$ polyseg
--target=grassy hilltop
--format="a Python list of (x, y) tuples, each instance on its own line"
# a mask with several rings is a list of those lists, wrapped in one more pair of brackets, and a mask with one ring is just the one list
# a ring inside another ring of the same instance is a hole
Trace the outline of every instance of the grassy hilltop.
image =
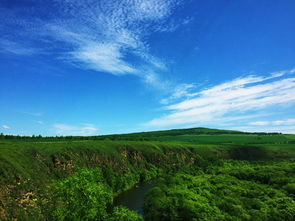
[[(113, 197), (142, 181), (157, 178), (157, 184), (147, 196), (145, 203), (145, 220), (272, 220), (293, 220), (295, 216), (295, 135), (288, 135), (276, 133), (245, 133), (237, 131), (221, 130), (202, 128), (193, 128), (151, 132), (85, 137), (38, 137), (0, 136), (0, 172), (1, 176), (0, 205), (0, 217), (5, 220), (47, 220), (129, 220), (125, 217), (133, 217), (133, 221), (142, 219), (139, 215), (124, 208), (116, 208), (111, 211)], [(220, 187), (224, 192), (215, 189)]]

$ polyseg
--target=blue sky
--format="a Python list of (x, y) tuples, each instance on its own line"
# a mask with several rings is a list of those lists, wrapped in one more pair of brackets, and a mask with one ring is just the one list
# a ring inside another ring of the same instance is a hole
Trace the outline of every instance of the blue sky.
[(247, 131), (276, 131), (295, 134), (295, 2), (291, 0), (205, 0), (53, 0), (1, 0), (0, 8), (0, 132), (7, 134), (34, 135), (88, 135), (118, 133), (176, 128), (201, 127), (232, 129)]

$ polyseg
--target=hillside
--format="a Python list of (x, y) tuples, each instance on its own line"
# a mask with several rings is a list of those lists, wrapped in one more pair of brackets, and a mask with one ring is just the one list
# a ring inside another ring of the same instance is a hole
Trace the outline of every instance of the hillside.
[[(256, 133), (246, 133), (235, 131), (218, 130), (202, 128), (194, 128), (192, 129), (174, 130), (127, 134), (87, 137), (64, 137), (50, 138), (32, 137), (34, 138), (3, 136), (0, 141), (0, 170), (1, 178), (0, 183), (1, 187), (0, 194), (1, 203), (0, 212), (1, 217), (9, 220), (15, 217), (19, 220), (31, 220), (31, 216), (38, 220), (43, 220), (55, 211), (58, 206), (52, 207), (52, 188), (56, 188), (56, 182), (61, 182), (78, 174), (80, 170), (84, 168), (90, 171), (97, 167), (101, 174), (101, 180), (110, 190), (112, 198), (139, 182), (165, 176), (164, 174), (175, 174), (180, 173), (192, 176), (196, 175), (196, 171), (203, 170), (208, 172), (207, 167), (221, 165), (220, 162), (246, 162), (271, 165), (276, 163), (276, 168), (280, 168), (280, 165), (293, 165), (295, 158), (295, 135)], [(152, 215), (156, 211), (148, 211), (150, 217), (155, 220), (159, 219)], [(291, 191), (288, 199), (293, 197)], [(150, 197), (148, 203), (154, 202)], [(106, 204), (106, 208), (112, 204)], [(240, 168), (244, 168), (238, 164)]]
[(41, 141), (64, 141), (99, 140), (109, 140), (142, 141), (180, 141), (198, 143), (212, 143), (217, 138), (216, 142), (245, 143), (292, 143), (295, 139), (295, 135), (286, 135), (279, 133), (265, 133), (261, 132), (253, 133), (229, 130), (224, 130), (204, 128), (189, 128), (187, 129), (176, 129), (159, 131), (143, 132), (136, 133), (118, 134), (105, 135), (93, 136), (66, 136), (52, 137), (32, 136), (28, 136), (0, 135), (0, 140), (4, 140)]

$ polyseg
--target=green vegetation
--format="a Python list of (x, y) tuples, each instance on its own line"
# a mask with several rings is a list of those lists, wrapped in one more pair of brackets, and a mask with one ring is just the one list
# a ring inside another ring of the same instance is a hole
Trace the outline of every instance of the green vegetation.
[[(88, 220), (106, 220), (110, 221), (114, 220), (131, 221), (144, 220), (141, 216), (134, 211), (131, 211), (124, 207), (115, 207), (111, 213), (108, 213), (108, 208), (110, 208), (112, 204), (114, 194), (107, 181), (99, 169), (89, 169), (81, 168), (73, 175), (53, 183), (52, 187), (49, 189), (54, 194), (48, 194), (49, 201), (44, 205), (46, 209), (48, 213), (46, 216), (53, 220), (75, 220), (79, 219)], [(127, 183), (126, 181), (118, 180), (118, 182)]]
[(112, 214), (111, 214), (110, 218), (107, 219), (110, 221), (143, 221), (143, 217), (138, 214), (134, 211), (128, 210), (127, 208), (120, 206), (119, 207), (115, 207)]
[(157, 179), (157, 184), (147, 195), (145, 201), (145, 220), (294, 220), (295, 212), (294, 199), (295, 195), (295, 136), (275, 133), (249, 133), (201, 128), (189, 129), (88, 137), (25, 137), (0, 135), (0, 217), (4, 220), (85, 220), (143, 220), (142, 216), (122, 206), (113, 208), (113, 199), (121, 193), (138, 183), (153, 179)]
[(108, 215), (106, 211), (108, 205), (112, 204), (112, 196), (111, 192), (109, 188), (104, 182), (103, 176), (99, 170), (95, 169), (90, 170), (88, 169), (80, 169), (76, 174), (65, 179), (59, 181), (53, 185), (54, 188), (53, 193), (54, 193), (51, 200), (53, 205), (53, 213), (54, 220), (74, 220), (78, 217), (82, 217), (86, 220), (92, 220), (98, 217), (102, 220), (106, 219)]
[(192, 170), (191, 173), (179, 171), (176, 175), (167, 175), (163, 178), (158, 180), (157, 184), (147, 195), (145, 201), (146, 220), (295, 220), (295, 204), (292, 185), (293, 187), (295, 183), (295, 162), (258, 162), (252, 163), (240, 161), (222, 161), (217, 165), (205, 168), (198, 171)]

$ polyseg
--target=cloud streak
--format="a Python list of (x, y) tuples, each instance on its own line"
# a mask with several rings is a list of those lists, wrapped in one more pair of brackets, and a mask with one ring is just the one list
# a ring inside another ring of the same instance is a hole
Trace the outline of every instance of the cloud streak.
[(85, 124), (81, 126), (72, 125), (64, 124), (54, 124), (53, 126), (53, 130), (55, 134), (65, 136), (87, 136), (94, 135), (96, 134), (98, 130), (94, 125), (90, 124)]
[(6, 129), (10, 129), (10, 126), (6, 125), (2, 125), (2, 128)]
[[(86, 0), (82, 1), (76, 0), (53, 0), (51, 7), (55, 9), (53, 13), (48, 13), (45, 5), (38, 1), (34, 3), (34, 7), (21, 7), (12, 9), (6, 8), (0, 8), (0, 18), (5, 21), (0, 27), (11, 31), (11, 34), (3, 36), (1, 48), (2, 46), (2, 52), (7, 52), (19, 55), (33, 55), (41, 53), (41, 51), (24, 46), (38, 43), (41, 49), (42, 47), (42, 54), (54, 54), (55, 58), (72, 64), (82, 69), (87, 69), (117, 75), (133, 75), (139, 77), (142, 82), (155, 88), (166, 91), (171, 89), (171, 83), (162, 76), (168, 69), (165, 59), (155, 56), (151, 51), (152, 46), (149, 41), (149, 36), (157, 32), (171, 32), (182, 26), (187, 25), (191, 20), (189, 17), (176, 19), (172, 16), (178, 6), (182, 4), (184, 0), (116, 0), (112, 1), (106, 0)], [(33, 16), (27, 17), (28, 14)]]
[[(92, 70), (105, 72), (117, 75), (131, 74), (136, 75), (145, 79), (153, 72), (154, 76), (156, 71), (165, 70), (166, 66), (164, 62), (150, 53), (150, 47), (145, 39), (152, 33), (164, 29), (165, 25), (174, 8), (178, 5), (180, 1), (172, 0), (142, 0), (100, 1), (89, 0), (85, 1), (66, 1), (56, 0), (61, 15), (54, 21), (46, 25), (46, 30), (51, 30), (44, 35), (49, 35), (55, 39), (64, 43), (65, 53), (62, 59), (79, 64)], [(148, 81), (144, 81), (152, 84), (156, 82)]]
[(272, 121), (260, 121), (250, 122), (249, 125), (262, 126), (268, 125), (279, 126), (286, 126), (290, 125), (291, 126), (295, 126), (295, 119), (291, 118), (291, 119), (280, 120)]
[[(232, 118), (246, 115), (250, 113), (252, 114), (270, 107), (295, 104), (295, 85), (294, 70), (277, 72), (266, 77), (254, 76), (248, 76), (220, 84), (204, 90), (189, 94), (188, 98), (186, 100), (171, 105), (167, 105), (163, 108), (170, 113), (161, 117), (152, 120), (145, 125), (149, 126), (154, 126), (158, 127), (179, 125), (194, 124), (199, 123), (199, 124), (216, 122), (225, 120), (226, 118), (228, 122)], [(258, 124), (262, 125), (266, 122), (256, 122), (256, 126)]]
[(16, 55), (23, 55), (28, 56), (33, 55), (41, 52), (37, 49), (32, 47), (26, 46), (17, 42), (11, 41), (12, 40), (2, 39), (0, 37), (0, 53), (8, 53)]

